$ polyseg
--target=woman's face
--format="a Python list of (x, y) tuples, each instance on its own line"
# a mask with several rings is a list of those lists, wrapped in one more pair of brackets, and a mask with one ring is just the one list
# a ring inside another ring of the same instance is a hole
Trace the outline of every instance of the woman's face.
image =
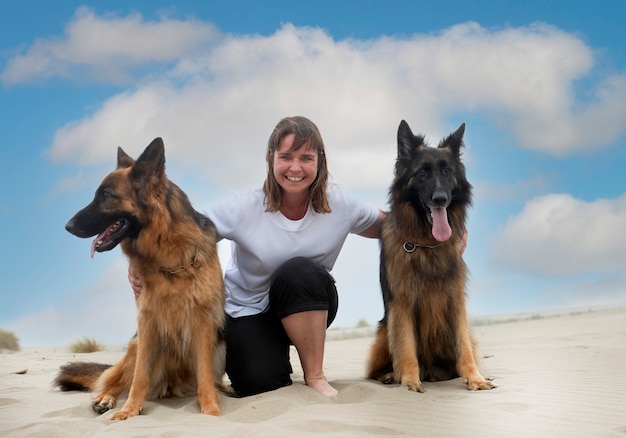
[(289, 194), (298, 194), (307, 191), (317, 177), (318, 161), (318, 155), (315, 149), (306, 144), (296, 151), (290, 151), (294, 141), (295, 135), (289, 134), (282, 138), (274, 154), (273, 165), (273, 172), (275, 177), (283, 192)]

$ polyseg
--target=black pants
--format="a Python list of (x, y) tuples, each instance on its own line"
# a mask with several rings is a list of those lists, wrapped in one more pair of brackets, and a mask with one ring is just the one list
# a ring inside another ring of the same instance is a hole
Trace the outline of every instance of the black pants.
[(280, 267), (274, 275), (269, 289), (270, 301), (269, 310), (261, 314), (238, 318), (227, 317), (224, 335), (227, 346), (226, 370), (236, 395), (247, 396), (275, 389), (292, 384), (290, 376), (292, 370), (289, 355), (290, 341), (282, 325), (281, 319), (295, 313), (316, 310), (328, 310), (327, 327), (334, 321), (338, 306), (338, 297), (333, 278), (324, 268), (305, 258), (299, 257), (289, 260)]

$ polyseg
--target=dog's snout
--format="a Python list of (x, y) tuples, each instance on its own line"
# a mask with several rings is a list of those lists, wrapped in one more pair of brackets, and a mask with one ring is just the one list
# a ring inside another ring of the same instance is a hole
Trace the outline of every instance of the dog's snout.
[(79, 223), (72, 218), (66, 223), (65, 227), (66, 231), (67, 231), (73, 235), (74, 235), (81, 238), (90, 237), (90, 234), (85, 231), (79, 224)]
[(73, 221), (74, 220), (70, 220), (66, 223), (65, 228), (66, 230), (71, 233), (73, 232), (75, 225)]
[(432, 199), (432, 201), (434, 205), (434, 206), (441, 207), (446, 206), (448, 202), (448, 196), (445, 192), (441, 191), (437, 191), (433, 194)]

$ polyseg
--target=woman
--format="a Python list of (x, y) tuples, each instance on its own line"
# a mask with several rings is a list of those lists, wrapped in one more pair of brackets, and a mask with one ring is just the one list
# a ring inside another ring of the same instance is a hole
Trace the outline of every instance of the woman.
[[(306, 385), (327, 396), (333, 396), (338, 393), (326, 380), (323, 370), (323, 359), (326, 330), (337, 313), (337, 291), (330, 272), (348, 234), (355, 233), (365, 237), (376, 238), (384, 214), (377, 209), (365, 206), (347, 196), (336, 186), (329, 186), (327, 164), (323, 141), (316, 125), (305, 117), (296, 116), (283, 119), (277, 125), (269, 138), (266, 156), (268, 171), (263, 188), (233, 194), (221, 199), (206, 212), (216, 226), (219, 236), (231, 241), (232, 249), (231, 263), (224, 270), (227, 315), (224, 333), (227, 346), (226, 370), (234, 390), (240, 396), (256, 394), (291, 384), (290, 344), (294, 345), (300, 358)], [(140, 281), (130, 275), (135, 294), (140, 292)]]

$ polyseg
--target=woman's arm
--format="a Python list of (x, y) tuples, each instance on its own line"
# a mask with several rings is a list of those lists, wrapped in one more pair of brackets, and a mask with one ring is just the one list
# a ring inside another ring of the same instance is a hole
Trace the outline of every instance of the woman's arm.
[(372, 238), (379, 238), (380, 232), (380, 226), (387, 213), (379, 209), (379, 214), (377, 219), (374, 224), (362, 232), (357, 234), (363, 237)]

